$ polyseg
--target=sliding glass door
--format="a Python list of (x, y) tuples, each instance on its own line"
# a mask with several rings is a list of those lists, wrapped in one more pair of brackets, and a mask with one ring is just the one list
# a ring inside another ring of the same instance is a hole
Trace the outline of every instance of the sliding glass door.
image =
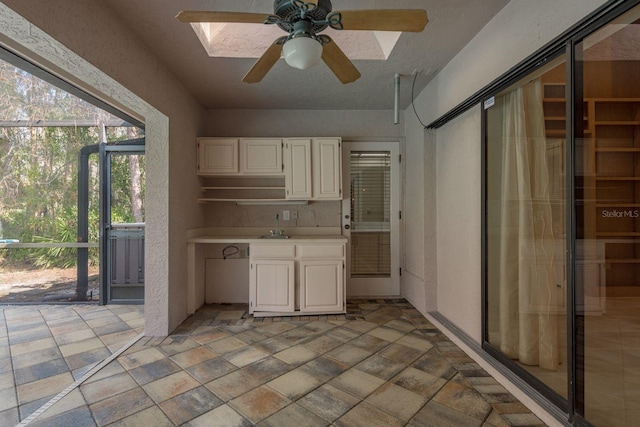
[(497, 356), (509, 361), (520, 373), (565, 399), (567, 395), (566, 317), (565, 206), (565, 62), (558, 58), (548, 66), (496, 95), (486, 106), (486, 250), (487, 340)]
[(637, 425), (640, 418), (640, 6), (637, 1), (624, 4), (593, 21), (565, 45), (566, 50), (557, 50), (484, 102), (484, 310), (484, 349), (563, 410), (572, 424), (621, 427)]
[(575, 125), (576, 147), (582, 148), (575, 153), (576, 251), (575, 275), (576, 295), (576, 341), (577, 345), (576, 380), (579, 388), (576, 395), (576, 411), (593, 425), (620, 426), (636, 426), (640, 417), (640, 7), (637, 7), (579, 42), (575, 47), (575, 116), (583, 119)]

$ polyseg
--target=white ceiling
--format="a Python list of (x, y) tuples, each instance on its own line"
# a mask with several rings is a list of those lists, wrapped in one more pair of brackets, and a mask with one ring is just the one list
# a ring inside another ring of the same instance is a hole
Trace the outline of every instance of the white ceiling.
[[(281, 58), (261, 82), (253, 84), (242, 83), (241, 79), (256, 60), (252, 58), (215, 58), (208, 55), (190, 25), (178, 22), (174, 17), (180, 10), (202, 10), (256, 12), (269, 14), (273, 12), (273, 0), (137, 0), (133, 1), (105, 0), (121, 19), (166, 66), (199, 101), (207, 109), (346, 109), (365, 110), (394, 109), (394, 74), (401, 74), (401, 109), (408, 107), (411, 99), (412, 72), (421, 69), (416, 80), (415, 93), (419, 93), (427, 84), (509, 0), (374, 0), (332, 0), (333, 10), (384, 9), (426, 9), (430, 21), (422, 33), (403, 33), (386, 61), (351, 59), (362, 75), (354, 84), (342, 85), (323, 63), (304, 71), (291, 68)], [(348, 41), (340, 41), (340, 46), (346, 53), (357, 48), (358, 38), (354, 37)]]

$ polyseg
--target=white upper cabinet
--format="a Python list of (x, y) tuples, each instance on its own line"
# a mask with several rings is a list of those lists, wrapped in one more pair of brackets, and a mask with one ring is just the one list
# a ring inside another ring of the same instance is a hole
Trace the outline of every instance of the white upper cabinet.
[(313, 140), (312, 147), (313, 192), (313, 199), (320, 199), (341, 200), (341, 159), (340, 138), (318, 138)]
[(239, 155), (238, 147), (239, 143), (238, 139), (232, 138), (198, 138), (198, 174), (203, 175), (227, 175), (239, 173)]
[(240, 173), (244, 175), (280, 175), (283, 173), (282, 160), (282, 146), (283, 144), (281, 139), (274, 139), (252, 138), (250, 139), (240, 139)]
[(275, 176), (283, 174), (282, 153), (282, 139), (248, 138), (198, 138), (198, 175), (245, 175), (250, 176), (263, 175)]
[(340, 138), (291, 138), (285, 140), (285, 184), (287, 191), (286, 195), (287, 199), (308, 200), (341, 200), (341, 159)]
[(284, 163), (285, 165), (285, 177), (286, 199), (303, 200), (312, 198), (311, 155), (311, 139), (289, 139), (285, 141)]

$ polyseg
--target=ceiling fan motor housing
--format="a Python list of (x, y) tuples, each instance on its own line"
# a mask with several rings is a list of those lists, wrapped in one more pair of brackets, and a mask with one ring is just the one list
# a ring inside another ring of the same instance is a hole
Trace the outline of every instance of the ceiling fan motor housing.
[[(295, 4), (297, 0), (274, 0), (274, 14), (280, 17), (282, 19), (276, 24), (282, 29), (290, 33), (294, 31), (294, 23), (302, 19), (301, 16), (302, 9)], [(312, 21), (325, 21), (326, 17), (332, 10), (332, 5), (330, 0), (319, 0), (316, 8), (312, 10), (307, 11), (305, 19)], [(316, 34), (328, 27), (327, 23), (314, 23), (312, 30)]]

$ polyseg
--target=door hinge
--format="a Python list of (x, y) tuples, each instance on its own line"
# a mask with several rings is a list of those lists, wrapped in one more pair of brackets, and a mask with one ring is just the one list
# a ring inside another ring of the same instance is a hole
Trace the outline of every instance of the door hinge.
[(399, 211), (399, 219), (402, 220), (402, 211)]
[(399, 163), (403, 162), (402, 161), (402, 156), (400, 153), (398, 157), (399, 159)]
[(399, 275), (402, 276), (402, 268), (399, 268)]

